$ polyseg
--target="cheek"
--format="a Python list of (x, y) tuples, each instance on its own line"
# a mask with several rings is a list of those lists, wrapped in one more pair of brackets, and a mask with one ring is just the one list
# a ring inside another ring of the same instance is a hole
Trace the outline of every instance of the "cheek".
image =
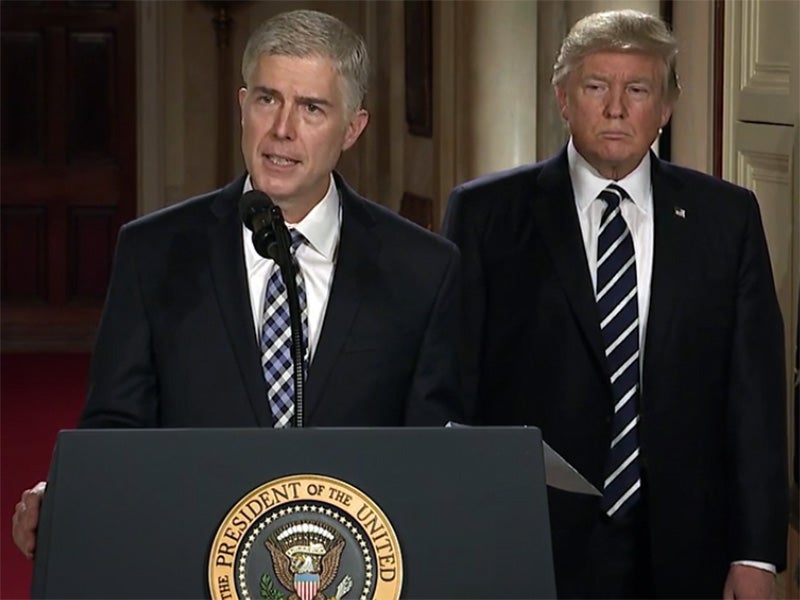
[(602, 107), (596, 102), (594, 102), (590, 99), (584, 98), (580, 101), (572, 101), (569, 106), (570, 121), (574, 123), (578, 123), (584, 126), (598, 120), (602, 115)]
[(318, 150), (317, 155), (321, 157), (324, 156), (328, 160), (336, 160), (341, 150), (344, 140), (343, 135), (338, 134), (340, 132), (327, 131), (323, 132), (318, 132), (314, 135), (308, 138), (309, 146)]
[(643, 127), (647, 127), (649, 129), (657, 130), (661, 127), (664, 114), (664, 110), (660, 103), (655, 103), (651, 104), (645, 104), (640, 107), (639, 121)]
[(244, 146), (252, 146), (257, 144), (259, 139), (262, 137), (264, 129), (264, 125), (260, 119), (257, 119), (252, 116), (245, 116), (242, 125), (242, 141)]
[(578, 136), (591, 137), (599, 126), (597, 125), (601, 122), (591, 110), (586, 110), (585, 107), (581, 110), (574, 110), (571, 112), (570, 129), (575, 134), (576, 132)]

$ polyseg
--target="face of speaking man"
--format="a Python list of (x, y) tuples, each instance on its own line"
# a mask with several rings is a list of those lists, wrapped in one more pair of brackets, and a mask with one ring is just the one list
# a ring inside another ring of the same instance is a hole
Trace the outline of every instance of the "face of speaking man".
[(319, 56), (299, 57), (262, 54), (259, 59), (245, 88), (239, 90), (242, 131), (241, 145), (245, 163), (254, 187), (270, 196), (282, 210), (287, 221), (298, 222), (322, 199), (328, 188), (330, 175), (342, 152), (353, 145), (367, 125), (368, 115), (364, 109), (350, 110), (345, 104), (344, 82), (332, 59)]

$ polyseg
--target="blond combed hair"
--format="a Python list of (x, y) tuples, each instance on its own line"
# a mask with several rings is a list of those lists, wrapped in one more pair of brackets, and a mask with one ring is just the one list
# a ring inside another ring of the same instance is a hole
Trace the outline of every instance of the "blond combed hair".
[(563, 41), (553, 69), (553, 74), (551, 82), (553, 86), (562, 86), (567, 77), (587, 55), (605, 51), (634, 52), (654, 56), (660, 59), (664, 65), (664, 80), (663, 89), (664, 97), (671, 101), (677, 100), (680, 93), (680, 86), (676, 68), (676, 60), (678, 52), (677, 42), (664, 21), (658, 17), (639, 11), (628, 9), (595, 13), (587, 16), (575, 24)]

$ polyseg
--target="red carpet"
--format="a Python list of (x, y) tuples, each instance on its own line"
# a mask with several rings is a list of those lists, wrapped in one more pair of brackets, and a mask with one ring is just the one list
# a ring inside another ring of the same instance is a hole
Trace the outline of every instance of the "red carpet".
[(15, 506), (22, 492), (37, 482), (46, 479), (57, 431), (74, 427), (84, 402), (89, 357), (84, 354), (4, 354), (0, 356), (0, 599), (29, 598), (33, 562), (24, 557), (14, 546), (11, 533), (11, 521)]

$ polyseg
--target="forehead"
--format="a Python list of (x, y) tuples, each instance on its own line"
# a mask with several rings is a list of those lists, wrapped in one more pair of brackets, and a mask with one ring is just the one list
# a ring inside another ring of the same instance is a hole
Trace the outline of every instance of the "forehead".
[(261, 86), (279, 89), (286, 87), (302, 88), (307, 91), (315, 90), (333, 92), (338, 88), (337, 84), (340, 76), (337, 70), (334, 60), (328, 57), (314, 56), (299, 57), (284, 55), (261, 54), (251, 76), (252, 81), (247, 83), (251, 86)]
[(578, 66), (577, 71), (582, 77), (600, 76), (608, 78), (640, 79), (656, 79), (664, 75), (664, 65), (658, 56), (638, 52), (601, 51), (588, 54), (583, 58)]

